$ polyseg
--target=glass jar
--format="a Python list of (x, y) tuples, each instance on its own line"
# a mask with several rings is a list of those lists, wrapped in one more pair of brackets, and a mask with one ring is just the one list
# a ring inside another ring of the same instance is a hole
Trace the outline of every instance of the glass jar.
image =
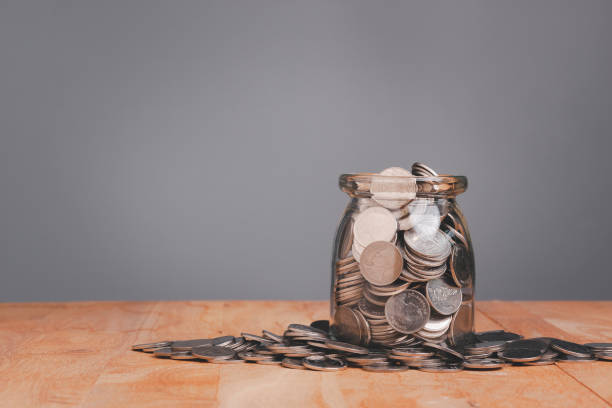
[(341, 219), (335, 238), (332, 263), (331, 308), (332, 332), (338, 339), (355, 344), (393, 347), (410, 345), (422, 341), (460, 345), (473, 334), (474, 310), (474, 255), (466, 222), (455, 197), (467, 189), (467, 179), (462, 176), (439, 175), (427, 166), (415, 162), (411, 172), (397, 167), (378, 173), (343, 174), (339, 180), (340, 189), (348, 194), (350, 199)]

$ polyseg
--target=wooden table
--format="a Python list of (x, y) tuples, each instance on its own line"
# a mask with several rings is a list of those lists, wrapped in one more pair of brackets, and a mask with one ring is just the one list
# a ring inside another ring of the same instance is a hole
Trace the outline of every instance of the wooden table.
[[(316, 406), (339, 407), (512, 407), (539, 406), (606, 407), (612, 405), (612, 362), (573, 363), (536, 367), (510, 367), (491, 372), (464, 371), (459, 373), (438, 374), (415, 371), (379, 374), (352, 369), (336, 373), (323, 373), (252, 364), (244, 365), (222, 365), (160, 359), (130, 350), (130, 345), (155, 340), (210, 337), (223, 334), (258, 333), (264, 328), (280, 333), (289, 323), (327, 318), (328, 307), (326, 302), (286, 301), (187, 301), (183, 302), (99, 302), (0, 304), (0, 407), (55, 406), (150, 406), (297, 407)], [(476, 330), (504, 329), (520, 333), (527, 337), (552, 336), (578, 342), (612, 341), (612, 302), (512, 302), (489, 301), (477, 303)]]

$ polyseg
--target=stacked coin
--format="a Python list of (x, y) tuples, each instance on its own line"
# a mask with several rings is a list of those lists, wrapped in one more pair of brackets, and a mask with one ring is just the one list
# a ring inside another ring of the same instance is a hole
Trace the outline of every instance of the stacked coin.
[[(462, 346), (450, 346), (446, 342), (434, 343), (416, 339), (394, 345), (365, 347), (337, 340), (329, 332), (329, 321), (316, 321), (308, 325), (290, 324), (281, 336), (264, 329), (261, 335), (242, 333), (239, 337), (229, 336), (201, 339), (157, 342), (132, 346), (133, 350), (152, 353), (155, 357), (223, 364), (252, 363), (266, 365), (279, 365), (287, 368), (323, 371), (339, 371), (351, 367), (358, 367), (371, 372), (397, 372), (413, 369), (429, 372), (455, 372), (463, 369), (478, 370), (496, 370), (508, 365), (522, 366), (545, 365), (570, 362), (588, 362), (597, 359), (607, 361), (612, 360), (612, 343), (588, 343), (584, 345), (553, 338), (522, 339), (520, 335), (500, 330), (473, 334), (469, 342)], [(379, 312), (368, 309), (367, 303), (360, 301), (359, 307), (364, 309), (364, 315), (373, 316), (372, 320), (381, 320)], [(345, 318), (353, 318), (352, 309), (344, 307)], [(353, 324), (359, 326), (357, 319)]]
[[(362, 345), (372, 343), (385, 346), (410, 344), (418, 339), (440, 343), (448, 338), (451, 343), (456, 343), (471, 331), (473, 315), (471, 305), (472, 299), (463, 293), (470, 293), (473, 280), (473, 256), (461, 217), (452, 201), (444, 197), (417, 196), (417, 177), (438, 177), (438, 173), (423, 163), (415, 163), (410, 171), (397, 167), (388, 168), (371, 177), (371, 198), (356, 199), (347, 218), (343, 219), (338, 237), (338, 258), (334, 260), (333, 312), (333, 329), (339, 338)], [(349, 308), (354, 316), (347, 320), (348, 312), (341, 307)], [(368, 328), (369, 336), (362, 332)]]

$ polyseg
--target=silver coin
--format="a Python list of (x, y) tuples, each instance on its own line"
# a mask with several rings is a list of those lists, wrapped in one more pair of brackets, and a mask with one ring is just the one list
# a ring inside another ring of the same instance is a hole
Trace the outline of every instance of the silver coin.
[(225, 346), (231, 344), (235, 342), (235, 338), (232, 336), (221, 336), (212, 339), (212, 346)]
[(410, 368), (409, 366), (390, 363), (378, 363), (376, 364), (366, 365), (360, 368), (366, 371), (370, 372), (385, 373), (400, 372), (409, 370)]
[(334, 323), (332, 326), (332, 330), (338, 338), (353, 344), (360, 344), (362, 340), (362, 329), (360, 320), (352, 309), (344, 306), (340, 306), (336, 310), (334, 318)]
[(474, 268), (473, 258), (469, 250), (459, 244), (453, 246), (449, 263), (451, 276), (455, 284), (456, 284), (460, 287), (468, 287), (473, 284)]
[(416, 180), (409, 171), (400, 167), (391, 167), (382, 171), (377, 175), (372, 175), (371, 179), (370, 190), (372, 195), (372, 199), (382, 206), (389, 209), (395, 210), (405, 206), (408, 202), (416, 197), (417, 187)]
[(430, 308), (426, 298), (417, 291), (409, 289), (404, 292), (393, 296), (389, 298), (385, 305), (385, 316), (391, 327), (400, 333), (409, 334), (418, 331), (424, 327), (429, 318), (430, 312)]
[(434, 200), (425, 198), (417, 198), (408, 204), (409, 212), (408, 216), (398, 220), (398, 229), (403, 230), (407, 230), (414, 229), (415, 233), (431, 236), (438, 231), (440, 224), (440, 211)]
[(489, 370), (498, 369), (503, 368), (505, 364), (503, 360), (497, 359), (484, 358), (482, 359), (471, 359), (463, 361), (463, 367), (468, 369)]
[(445, 234), (438, 229), (433, 235), (420, 234), (413, 230), (409, 230), (404, 233), (404, 241), (409, 248), (415, 252), (431, 259), (445, 259), (450, 255), (451, 249), (451, 243)]
[(260, 360), (256, 361), (257, 364), (266, 365), (281, 365), (281, 360), (274, 359), (271, 359), (267, 360)]
[(325, 343), (329, 349), (337, 350), (355, 354), (367, 355), (369, 352), (368, 348), (358, 346), (348, 343), (330, 340)]
[(255, 341), (261, 344), (268, 344), (273, 343), (273, 340), (257, 335), (243, 332), (241, 335), (243, 337), (247, 340), (251, 341)]
[(283, 341), (283, 337), (267, 330), (263, 330), (262, 332), (264, 337), (273, 341), (277, 342), (281, 342)]
[(387, 209), (380, 207), (371, 207), (358, 215), (353, 226), (353, 232), (354, 238), (353, 247), (357, 244), (364, 248), (373, 242), (380, 241), (392, 242), (396, 238), (397, 222), (391, 213)]
[(202, 359), (209, 360), (229, 359), (233, 358), (236, 354), (236, 352), (230, 348), (226, 347), (218, 346), (205, 346), (201, 347), (194, 347), (192, 350), (192, 354), (197, 357)]
[(254, 361), (267, 360), (274, 359), (273, 355), (260, 354), (262, 353), (251, 351), (244, 351), (246, 352), (242, 352), (238, 353), (238, 357), (246, 361)]
[(341, 359), (327, 356), (317, 356), (305, 357), (302, 361), (303, 366), (311, 370), (324, 371), (339, 371), (343, 370), (347, 368), (347, 364)]
[(394, 282), (400, 275), (402, 271), (403, 260), (399, 251), (395, 245), (391, 243), (383, 241), (376, 241), (369, 244), (364, 250), (361, 255), (360, 267), (361, 273), (366, 281), (378, 286), (388, 285)]
[(434, 279), (427, 282), (425, 289), (425, 292), (431, 306), (435, 311), (443, 315), (451, 315), (457, 311), (461, 305), (462, 301), (462, 294), (460, 289), (450, 285), (441, 279)]
[(587, 343), (583, 345), (592, 349), (592, 350), (599, 351), (612, 351), (612, 343)]
[(419, 162), (415, 162), (412, 166), (412, 173), (415, 175), (423, 177), (437, 177), (438, 173), (430, 167), (424, 164)]
[(172, 355), (172, 351), (171, 347), (163, 347), (155, 350), (153, 353), (155, 357), (170, 357), (171, 353)]
[(418, 368), (420, 372), (421, 371), (432, 373), (443, 373), (458, 372), (463, 370), (463, 366), (461, 365), (455, 365), (453, 366), (422, 366)]
[(157, 342), (149, 343), (139, 344), (131, 346), (132, 350), (137, 351), (141, 351), (144, 349), (159, 348), (168, 347), (170, 346), (172, 342), (168, 341), (159, 341), (161, 342)]
[(591, 357), (592, 352), (591, 348), (575, 343), (558, 339), (552, 339), (550, 343), (550, 347), (559, 352), (577, 357), (582, 357), (587, 358)]
[(597, 352), (594, 354), (596, 358), (603, 360), (612, 361), (612, 352), (605, 352), (601, 351), (603, 352)]
[(197, 357), (193, 355), (190, 351), (174, 351), (170, 354), (170, 358), (176, 360), (193, 360), (197, 359)]
[(596, 358), (592, 357), (578, 357), (571, 355), (563, 355), (556, 359), (557, 364), (558, 363), (578, 363), (591, 362), (596, 361)]
[(297, 358), (292, 358), (286, 357), (280, 362), (283, 367), (295, 369), (305, 369), (305, 368), (302, 363), (302, 360)]
[(385, 354), (381, 354), (371, 353), (373, 354), (354, 356), (349, 356), (345, 357), (347, 361), (363, 366), (368, 365), (388, 362), (387, 358)]
[[(173, 341), (170, 346), (173, 351), (189, 351), (195, 347), (211, 345), (213, 344), (213, 339), (194, 339), (192, 340)], [(232, 341), (233, 341), (233, 336), (230, 336)]]

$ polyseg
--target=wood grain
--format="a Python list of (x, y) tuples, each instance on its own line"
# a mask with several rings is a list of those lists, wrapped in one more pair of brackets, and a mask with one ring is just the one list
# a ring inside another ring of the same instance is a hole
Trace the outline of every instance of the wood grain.
[[(0, 406), (15, 407), (44, 406), (75, 406), (98, 407), (116, 406), (203, 407), (274, 407), (278, 406), (373, 407), (381, 406), (424, 407), (483, 407), (551, 406), (612, 407), (612, 363), (566, 364), (537, 367), (511, 367), (495, 372), (469, 372), (438, 374), (410, 371), (395, 374), (377, 374), (354, 369), (331, 373), (291, 370), (273, 366), (249, 365), (220, 365), (160, 359), (130, 350), (131, 344), (156, 340), (207, 337), (244, 331), (258, 333), (264, 328), (280, 333), (289, 323), (328, 318), (328, 305), (324, 302), (284, 301), (188, 301), (182, 302), (82, 302), (72, 303), (0, 304)], [(477, 303), (476, 322), (477, 330), (507, 329), (528, 336), (552, 336), (580, 342), (595, 341), (612, 341), (612, 302), (506, 302), (493, 301)]]

